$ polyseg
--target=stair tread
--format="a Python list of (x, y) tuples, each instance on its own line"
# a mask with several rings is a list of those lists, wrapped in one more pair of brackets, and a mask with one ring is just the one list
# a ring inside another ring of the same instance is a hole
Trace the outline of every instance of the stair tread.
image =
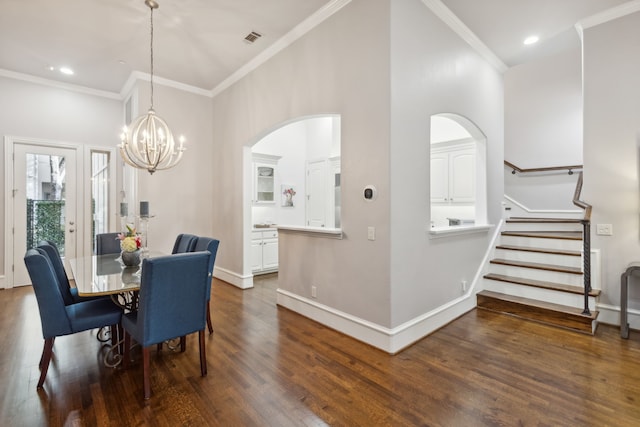
[(515, 296), (487, 290), (479, 291), (477, 295), (500, 300), (553, 311), (573, 316), (594, 320), (598, 317), (599, 312), (594, 310), (588, 315), (582, 313), (583, 309), (574, 307), (553, 303), (536, 300), (524, 297)]
[(504, 236), (529, 237), (544, 238), (548, 238), (570, 240), (582, 240), (582, 232), (574, 231), (503, 231), (501, 234)]
[(490, 263), (495, 264), (505, 265), (519, 267), (528, 268), (558, 272), (574, 274), (582, 274), (581, 268), (577, 267), (570, 267), (558, 265), (550, 264), (538, 263), (523, 261), (495, 258), (490, 261)]
[(582, 220), (578, 219), (564, 218), (552, 218), (530, 217), (511, 217), (506, 220), (506, 222), (511, 223), (571, 223), (569, 224), (581, 223)]
[(497, 245), (496, 248), (498, 249), (519, 251), (532, 252), (551, 254), (563, 255), (574, 256), (580, 256), (583, 254), (579, 251), (568, 250), (562, 249), (551, 249), (547, 248), (531, 247), (511, 245)]
[[(534, 287), (553, 290), (581, 295), (584, 294), (584, 288), (580, 286), (576, 286), (565, 284), (531, 279), (497, 274), (493, 273), (489, 273), (482, 277), (488, 279)], [(599, 296), (601, 292), (600, 290), (592, 289), (589, 293), (590, 296), (595, 297)]]

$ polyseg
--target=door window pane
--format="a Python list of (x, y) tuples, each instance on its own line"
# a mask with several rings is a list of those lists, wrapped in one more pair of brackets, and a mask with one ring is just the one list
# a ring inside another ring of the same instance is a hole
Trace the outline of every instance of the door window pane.
[(57, 245), (61, 255), (64, 255), (65, 223), (65, 157), (39, 154), (27, 154), (26, 158), (27, 166), (27, 183), (26, 187), (27, 209), (27, 243), (27, 248), (33, 248), (42, 240), (51, 241)]
[(109, 171), (109, 152), (91, 151), (91, 177), (92, 199), (92, 240), (94, 243), (96, 234), (100, 234), (108, 232), (109, 224), (109, 184), (110, 180)]

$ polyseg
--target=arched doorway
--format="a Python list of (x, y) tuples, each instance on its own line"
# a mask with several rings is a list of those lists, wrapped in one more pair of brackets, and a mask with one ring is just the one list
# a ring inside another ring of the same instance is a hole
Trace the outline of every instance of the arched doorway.
[(476, 125), (465, 117), (452, 113), (442, 113), (431, 116), (430, 147), (430, 163), (431, 225), (432, 229), (444, 229), (452, 227), (483, 225), (487, 224), (486, 156), (486, 137)]
[(277, 226), (314, 227), (336, 228), (340, 226), (340, 157), (341, 145), (340, 116), (333, 114), (297, 118), (280, 124), (260, 135), (245, 148), (244, 161), (245, 198), (243, 222), (246, 230), (244, 242), (244, 272), (245, 276), (277, 271), (277, 253), (279, 249), (277, 238)]

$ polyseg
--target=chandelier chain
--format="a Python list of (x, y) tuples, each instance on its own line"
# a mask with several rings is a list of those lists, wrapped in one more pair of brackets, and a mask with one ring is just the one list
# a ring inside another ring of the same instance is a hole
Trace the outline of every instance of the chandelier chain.
[(153, 86), (154, 68), (153, 69), (154, 62), (153, 47), (154, 31), (153, 22), (153, 11), (154, 7), (150, 6), (151, 11), (150, 16), (150, 87), (151, 85), (150, 94), (150, 108), (153, 109), (153, 104), (154, 104), (153, 100), (154, 96)]

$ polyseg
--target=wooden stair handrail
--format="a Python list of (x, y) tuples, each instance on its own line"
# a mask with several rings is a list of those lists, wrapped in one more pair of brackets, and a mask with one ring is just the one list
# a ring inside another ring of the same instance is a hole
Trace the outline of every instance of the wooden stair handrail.
[(583, 183), (583, 172), (579, 172), (578, 180), (576, 186), (573, 199), (573, 204), (583, 209), (584, 209), (585, 213), (584, 220), (589, 221), (591, 216), (592, 206), (584, 201), (580, 200), (582, 187)]
[(573, 175), (573, 170), (581, 170), (583, 167), (583, 165), (558, 166), (551, 167), (533, 168), (523, 169), (504, 159), (504, 164), (508, 167), (512, 169), (512, 174), (520, 173), (543, 172), (556, 171), (560, 171), (567, 170), (569, 175)]

